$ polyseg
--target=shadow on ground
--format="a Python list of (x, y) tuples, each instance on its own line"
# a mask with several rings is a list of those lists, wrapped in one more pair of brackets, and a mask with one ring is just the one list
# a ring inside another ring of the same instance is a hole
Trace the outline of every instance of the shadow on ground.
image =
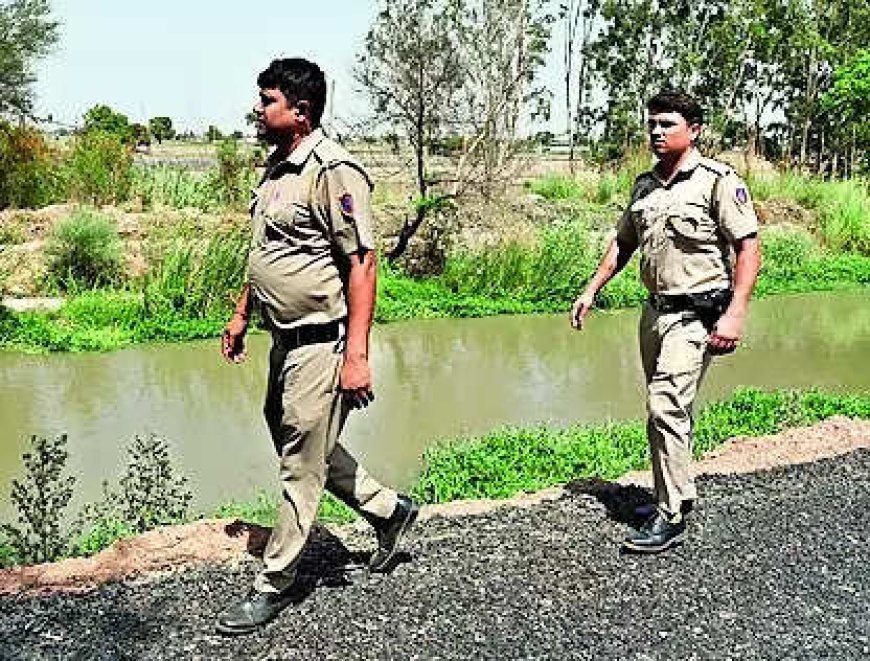
[(643, 516), (638, 513), (638, 509), (653, 505), (653, 498), (649, 491), (636, 485), (625, 485), (597, 478), (589, 478), (570, 482), (565, 485), (565, 490), (573, 496), (589, 496), (593, 497), (606, 508), (608, 518), (617, 522), (636, 527), (643, 523)]

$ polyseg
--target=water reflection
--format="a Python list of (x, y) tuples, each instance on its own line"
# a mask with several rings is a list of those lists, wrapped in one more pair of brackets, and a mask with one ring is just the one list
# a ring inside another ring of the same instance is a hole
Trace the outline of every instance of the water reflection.
[[(423, 449), (434, 439), (479, 433), (504, 424), (562, 423), (643, 416), (642, 382), (636, 340), (637, 310), (594, 314), (582, 333), (569, 329), (566, 315), (410, 322), (375, 328), (373, 350), (377, 400), (369, 410), (352, 415), (345, 438), (350, 448), (381, 478), (403, 486), (414, 478)], [(175, 345), (155, 345), (107, 354), (36, 356), (0, 354), (0, 511), (6, 512), (9, 480), (20, 470), (20, 456), (31, 434), (52, 435), (66, 431), (70, 437), (70, 467), (80, 478), (80, 500), (98, 497), (101, 480), (119, 474), (125, 445), (137, 434), (155, 433), (168, 439), (203, 508), (233, 498), (248, 498), (256, 488), (274, 488), (275, 465), (261, 414), (268, 337), (252, 337), (250, 361), (241, 367), (223, 364), (214, 341)], [(766, 387), (820, 387), (849, 390), (870, 389), (870, 293), (777, 297), (753, 304), (745, 348), (713, 368), (702, 392), (702, 399), (722, 397), (739, 385)]]

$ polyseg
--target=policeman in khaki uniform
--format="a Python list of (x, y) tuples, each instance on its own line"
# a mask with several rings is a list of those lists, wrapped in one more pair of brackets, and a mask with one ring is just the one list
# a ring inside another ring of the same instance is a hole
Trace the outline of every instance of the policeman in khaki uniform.
[(368, 358), (369, 332), (374, 310), (376, 270), (371, 222), (371, 181), (361, 165), (343, 148), (325, 136), (319, 125), (326, 97), (325, 76), (316, 64), (296, 58), (273, 61), (259, 76), (260, 101), (255, 108), (260, 136), (275, 146), (251, 205), (253, 232), (248, 268), (248, 281), (223, 336), (222, 353), (229, 362), (239, 362), (245, 358), (244, 340), (251, 311), (257, 307), (272, 335), (265, 415), (280, 462), (283, 497), (277, 521), (264, 553), (264, 566), (247, 598), (225, 610), (218, 618), (217, 629), (226, 634), (246, 633), (267, 622), (300, 596), (294, 588), (296, 564), (315, 519), (324, 487), (357, 511), (374, 526), (380, 546), (369, 563), (372, 571), (387, 571), (403, 535), (415, 521), (418, 506), (408, 497), (383, 486), (369, 475), (337, 441), (350, 409), (364, 407), (374, 398)]
[(640, 276), (650, 295), (641, 315), (639, 334), (641, 354), (647, 387), (648, 422), (647, 429), (654, 479), (655, 511), (639, 530), (632, 530), (622, 545), (638, 552), (661, 552), (684, 539), (686, 515), (697, 496), (690, 470), (693, 425), (692, 408), (700, 383), (713, 355), (732, 352), (739, 343), (749, 302), (760, 264), (757, 218), (744, 183), (728, 166), (701, 156), (694, 145), (701, 131), (702, 111), (698, 103), (684, 93), (666, 92), (653, 97), (648, 104), (648, 132), (652, 150), (659, 159), (653, 169), (637, 177), (628, 206), (597, 270), (572, 308), (571, 322), (579, 330), (599, 290), (624, 267), (635, 250), (640, 250)]

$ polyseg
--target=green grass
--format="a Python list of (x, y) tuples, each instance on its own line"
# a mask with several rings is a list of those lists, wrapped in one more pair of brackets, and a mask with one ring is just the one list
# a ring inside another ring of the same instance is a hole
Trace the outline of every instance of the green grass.
[(133, 166), (130, 196), (139, 199), (144, 207), (168, 207), (177, 209), (196, 208), (205, 211), (216, 210), (221, 202), (214, 191), (207, 174), (194, 172), (187, 168), (179, 166), (163, 165), (148, 166), (144, 165)]
[[(240, 519), (246, 522), (266, 527), (274, 526), (278, 512), (278, 502), (277, 497), (260, 490), (252, 501), (232, 501), (216, 508), (213, 515), (219, 518), (233, 518)], [(320, 522), (331, 524), (342, 524), (354, 521), (358, 517), (353, 510), (330, 494), (326, 492), (321, 501), (317, 517)]]
[[(645, 468), (649, 463), (644, 421), (635, 420), (600, 424), (576, 425), (560, 428), (542, 426), (525, 428), (507, 427), (483, 435), (439, 443), (424, 454), (424, 470), (411, 492), (423, 502), (436, 503), (462, 499), (507, 498), (521, 492), (529, 492), (583, 478), (614, 479), (629, 471)], [(859, 419), (870, 419), (870, 394), (836, 394), (817, 391), (766, 391), (739, 388), (729, 399), (708, 404), (698, 414), (695, 429), (695, 455), (699, 457), (733, 436), (758, 436), (776, 433), (787, 427), (805, 426), (836, 415)], [(134, 533), (131, 524), (109, 518), (99, 520), (73, 540), (69, 552), (71, 556), (91, 555)], [(233, 501), (215, 509), (211, 516), (236, 519), (271, 528), (277, 516), (277, 497), (262, 491), (251, 501)], [(330, 494), (325, 494), (317, 516), (322, 523), (343, 524), (354, 520), (357, 514)], [(0, 540), (0, 567), (15, 565), (16, 557), (12, 547)]]
[(758, 200), (780, 200), (793, 201), (813, 213), (816, 225), (810, 229), (818, 233), (823, 246), (833, 251), (849, 252), (870, 256), (870, 185), (867, 180), (855, 179), (844, 181), (827, 181), (797, 173), (789, 172), (775, 175), (749, 176), (748, 182), (754, 198)]
[[(412, 492), (424, 502), (436, 503), (462, 499), (507, 498), (521, 492), (530, 492), (582, 478), (614, 479), (629, 471), (645, 468), (649, 463), (644, 421), (637, 420), (594, 425), (576, 425), (563, 428), (541, 427), (499, 429), (482, 436), (445, 442), (429, 450), (424, 457), (425, 468)], [(780, 391), (768, 392), (752, 389), (740, 389), (727, 400), (711, 403), (698, 413), (695, 430), (695, 455), (699, 456), (735, 436), (759, 436), (775, 433), (788, 426), (807, 425), (835, 415), (866, 419), (870, 417), (870, 394), (853, 395), (824, 393), (819, 391)]]

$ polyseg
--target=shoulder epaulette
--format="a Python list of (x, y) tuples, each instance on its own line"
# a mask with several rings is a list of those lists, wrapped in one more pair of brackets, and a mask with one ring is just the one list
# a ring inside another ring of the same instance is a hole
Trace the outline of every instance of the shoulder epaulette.
[(372, 187), (372, 182), (370, 177), (363, 167), (352, 154), (339, 144), (328, 138), (326, 138), (318, 144), (313, 151), (313, 155), (317, 158), (320, 168), (317, 179), (319, 180), (326, 172), (333, 170), (343, 165), (352, 168), (360, 173), (368, 183)]
[(729, 174), (733, 172), (733, 168), (727, 164), (708, 158), (704, 157), (700, 159), (700, 165), (720, 177)]

